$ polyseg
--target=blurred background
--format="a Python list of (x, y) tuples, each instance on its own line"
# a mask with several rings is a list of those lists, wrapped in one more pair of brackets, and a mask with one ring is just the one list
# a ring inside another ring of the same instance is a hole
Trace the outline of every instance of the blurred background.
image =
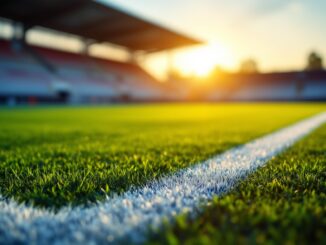
[(136, 102), (199, 101), (326, 101), (326, 73), (323, 62), (326, 52), (326, 30), (323, 25), (326, 21), (326, 2), (322, 0), (309, 1), (299, 0), (245, 0), (241, 1), (211, 0), (152, 1), (148, 0), (103, 0), (99, 1), (83, 0), (13, 0), (1, 2), (0, 15), (0, 103), (12, 106), (22, 104), (96, 104)]

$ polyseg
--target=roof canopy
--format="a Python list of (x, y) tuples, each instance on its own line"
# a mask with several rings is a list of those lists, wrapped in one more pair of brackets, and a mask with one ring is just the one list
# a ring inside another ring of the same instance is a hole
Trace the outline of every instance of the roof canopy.
[(179, 47), (187, 45), (199, 44), (199, 41), (167, 29), (155, 24), (149, 22), (113, 7), (89, 0), (1, 0), (0, 17), (20, 22), (28, 27), (39, 26), (79, 36), (99, 42), (107, 42), (122, 46), (135, 51), (139, 50), (151, 52)]

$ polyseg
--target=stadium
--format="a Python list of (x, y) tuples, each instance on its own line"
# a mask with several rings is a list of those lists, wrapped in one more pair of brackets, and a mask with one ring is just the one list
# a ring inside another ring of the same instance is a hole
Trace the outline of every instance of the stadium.
[[(18, 102), (52, 102), (83, 103), (121, 101), (130, 99), (139, 100), (158, 100), (168, 97), (163, 87), (153, 78), (136, 64), (134, 64), (132, 56), (137, 52), (151, 52), (178, 47), (178, 46), (194, 44), (199, 41), (191, 39), (145, 21), (111, 7), (92, 1), (53, 1), (49, 3), (29, 1), (24, 2), (17, 1), (5, 5), (1, 10), (1, 17), (10, 20), (14, 32), (11, 41), (1, 41), (1, 97), (3, 102), (13, 103)], [(85, 39), (83, 49), (78, 53), (69, 53), (51, 49), (37, 47), (26, 44), (26, 34), (28, 29), (36, 26), (46, 27)], [(87, 49), (89, 45), (97, 42), (109, 42), (123, 47), (129, 50), (131, 62), (120, 62), (89, 57)], [(99, 22), (110, 22), (109, 27), (103, 24), (99, 26)], [(161, 38), (159, 42), (155, 39)]]
[[(285, 4), (272, 0), (262, 3), (257, 0), (245, 1), (238, 6), (225, 2), (183, 0), (179, 2), (138, 0), (133, 2), (109, 0), (11, 0), (0, 3), (0, 244), (325, 244), (326, 212), (326, 140), (326, 74), (320, 52), (311, 52), (304, 64), (306, 44), (322, 45), (326, 39), (326, 34), (319, 28), (325, 17), (321, 10), (325, 4), (294, 1)], [(249, 51), (266, 58), (261, 67), (251, 58), (244, 60), (238, 69), (234, 61), (248, 55)], [(219, 43), (210, 44), (216, 35), (227, 40), (233, 51)], [(302, 42), (292, 42), (299, 36), (303, 38)], [(310, 19), (312, 9), (317, 19)], [(281, 53), (285, 46), (288, 54)]]

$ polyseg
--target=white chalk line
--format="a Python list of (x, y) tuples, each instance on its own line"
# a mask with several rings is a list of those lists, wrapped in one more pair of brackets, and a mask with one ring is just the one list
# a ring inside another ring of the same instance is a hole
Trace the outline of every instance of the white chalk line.
[(12, 200), (0, 200), (0, 244), (11, 244), (15, 243), (26, 244), (85, 244), (118, 243), (125, 239), (129, 242), (139, 243), (145, 241), (148, 227), (160, 227), (164, 218), (171, 221), (177, 215), (187, 211), (194, 212), (203, 204), (209, 202), (214, 195), (219, 195), (229, 190), (240, 180), (276, 155), (313, 130), (326, 122), (326, 113), (322, 113), (241, 146), (230, 150), (200, 164), (182, 170), (172, 175), (151, 182), (140, 188), (134, 188), (119, 196), (109, 199), (97, 205), (87, 208), (80, 207), (72, 208), (68, 207), (60, 209), (57, 213), (43, 209), (35, 208), (22, 204), (18, 204)]

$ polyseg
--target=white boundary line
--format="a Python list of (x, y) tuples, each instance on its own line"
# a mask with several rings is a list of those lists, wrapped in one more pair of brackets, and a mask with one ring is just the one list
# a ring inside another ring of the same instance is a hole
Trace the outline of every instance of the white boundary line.
[(116, 243), (124, 239), (136, 243), (145, 241), (148, 226), (159, 227), (164, 219), (172, 220), (175, 215), (188, 211), (192, 212), (197, 211), (201, 204), (206, 203), (214, 196), (228, 191), (237, 182), (279, 153), (284, 150), (322, 124), (326, 122), (326, 113), (323, 113), (253, 141), (240, 147), (234, 148), (224, 153), (202, 163), (180, 171), (172, 175), (150, 183), (140, 188), (134, 188), (120, 195), (88, 208), (77, 207), (72, 209), (68, 207), (62, 209), (56, 213), (47, 210), (30, 207), (22, 204), (18, 204), (12, 200), (0, 200), (0, 244), (20, 243), (27, 244), (85, 244)]

